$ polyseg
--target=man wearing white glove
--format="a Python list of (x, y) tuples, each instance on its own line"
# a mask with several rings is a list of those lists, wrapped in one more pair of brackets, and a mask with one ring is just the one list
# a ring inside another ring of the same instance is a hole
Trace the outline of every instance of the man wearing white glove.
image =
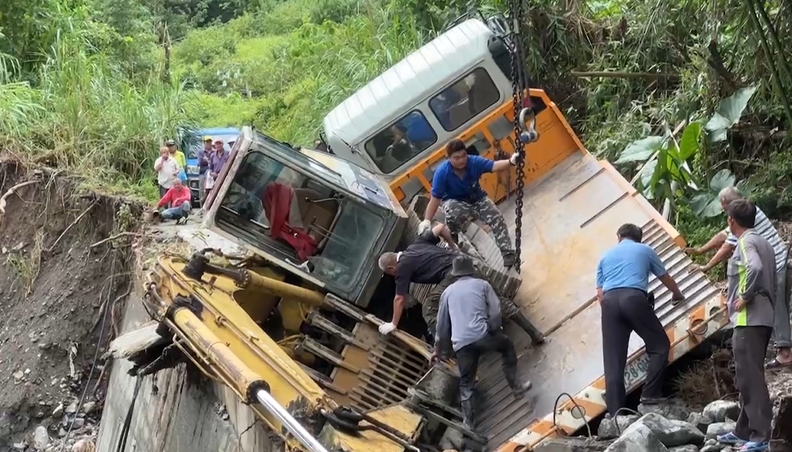
[[(458, 247), (451, 236), (449, 229), (443, 224), (439, 223), (432, 228), (429, 220), (423, 220), (419, 226), (417, 240), (402, 253), (386, 253), (381, 256), (379, 262), (381, 270), (387, 274), (396, 277), (396, 295), (394, 299), (394, 310), (391, 322), (380, 325), (379, 330), (381, 334), (388, 335), (396, 329), (403, 311), (406, 306), (410, 282), (414, 282), (426, 284), (439, 284), (445, 276), (446, 268), (450, 269), (452, 260), (457, 254)], [(421, 261), (427, 272), (407, 274), (408, 267), (413, 267), (412, 261), (417, 259)], [(401, 276), (395, 269), (395, 263), (390, 262), (394, 259), (398, 261), (401, 255), (405, 255)], [(437, 246), (441, 239), (449, 245), (449, 250)], [(391, 265), (383, 266), (386, 260)], [(433, 332), (433, 326), (430, 326), (429, 332)]]
[(516, 257), (509, 232), (502, 214), (481, 187), (479, 181), (482, 175), (486, 173), (506, 171), (517, 164), (519, 158), (515, 153), (507, 160), (494, 161), (478, 156), (468, 156), (465, 144), (460, 140), (451, 140), (446, 149), (448, 160), (439, 166), (433, 177), (430, 201), (425, 212), (426, 221), (431, 223), (438, 208), (442, 205), (446, 223), (453, 232), (462, 232), (466, 226), (470, 216), (476, 216), (489, 226), (503, 258), (504, 266), (508, 268), (515, 264)]
[[(378, 261), (380, 269), (385, 273), (395, 277), (396, 283), (392, 320), (378, 327), (381, 334), (390, 334), (395, 330), (407, 305), (411, 283), (436, 285), (422, 301), (422, 313), (428, 329), (425, 334), (427, 338), (435, 333), (440, 297), (443, 291), (458, 278), (452, 274), (453, 260), (459, 255), (448, 228), (443, 224), (438, 224), (418, 237), (415, 242), (399, 253), (385, 252)], [(501, 304), (501, 314), (516, 323), (529, 334), (535, 344), (544, 342), (544, 337), (522, 314), (512, 300), (499, 295)], [(493, 274), (484, 263), (476, 259), (472, 259), (476, 273), (476, 277), (494, 284)], [(441, 238), (450, 244), (451, 249), (441, 248), (437, 246)]]

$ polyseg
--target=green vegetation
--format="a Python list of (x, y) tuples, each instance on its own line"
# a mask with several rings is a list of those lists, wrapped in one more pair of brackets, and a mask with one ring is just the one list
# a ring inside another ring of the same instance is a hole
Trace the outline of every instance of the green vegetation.
[[(287, 142), (307, 145), (318, 135), (323, 115), (348, 95), (433, 36), (461, 11), (505, 12), (504, 1), (406, 0), (43, 0), (38, 2), (11, 0), (0, 3), (0, 137), (6, 150), (63, 168), (77, 169), (114, 190), (152, 197), (151, 166), (159, 141), (173, 134), (177, 125), (232, 126), (251, 124)], [(672, 198), (676, 221), (683, 232), (719, 224), (717, 206), (711, 194), (726, 181), (740, 180), (770, 215), (785, 215), (792, 207), (792, 154), (787, 149), (792, 113), (789, 106), (792, 72), (782, 49), (792, 46), (792, 4), (787, 0), (739, 0), (650, 2), (646, 0), (536, 0), (525, 3), (524, 35), (529, 73), (560, 105), (591, 151), (613, 160), (630, 180), (639, 173), (635, 183), (662, 209), (665, 198)]]

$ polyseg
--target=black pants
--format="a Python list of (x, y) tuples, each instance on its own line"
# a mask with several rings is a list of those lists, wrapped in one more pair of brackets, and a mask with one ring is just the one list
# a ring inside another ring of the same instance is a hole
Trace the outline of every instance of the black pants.
[(606, 387), (606, 402), (609, 413), (614, 416), (618, 410), (624, 406), (626, 398), (626, 391), (624, 378), (630, 334), (634, 331), (643, 339), (649, 360), (646, 379), (642, 393), (643, 397), (650, 398), (662, 397), (662, 377), (667, 366), (670, 347), (670, 342), (645, 292), (634, 289), (612, 289), (604, 294), (601, 308), (602, 319), (603, 352)]
[(772, 333), (772, 328), (761, 326), (734, 327), (732, 341), (736, 382), (739, 392), (739, 399), (741, 408), (734, 432), (736, 436), (746, 441), (767, 442), (771, 439), (772, 405), (765, 379), (764, 358)]
[(494, 351), (501, 355), (504, 374), (509, 386), (513, 389), (518, 388), (516, 375), (517, 371), (517, 358), (513, 344), (503, 331), (499, 331), (490, 334), (479, 340), (458, 350), (456, 356), (460, 374), (460, 401), (465, 402), (471, 400), (474, 392), (479, 359), (485, 352)]

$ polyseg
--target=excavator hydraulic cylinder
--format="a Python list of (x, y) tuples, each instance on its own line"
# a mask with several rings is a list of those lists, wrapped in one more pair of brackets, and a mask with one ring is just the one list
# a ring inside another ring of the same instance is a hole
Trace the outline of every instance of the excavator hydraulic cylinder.
[(173, 314), (173, 321), (179, 331), (183, 332), (187, 340), (194, 343), (199, 350), (205, 350), (206, 356), (198, 358), (208, 361), (209, 367), (218, 370), (219, 377), (245, 400), (252, 402), (257, 401), (303, 445), (308, 452), (328, 452), (326, 448), (315, 438), (282, 406), (268, 392), (268, 385), (254, 372), (239, 359), (226, 345), (187, 308), (178, 308)]
[(328, 452), (326, 448), (312, 435), (273, 398), (271, 394), (263, 389), (258, 389), (255, 394), (260, 404), (278, 420), (301, 444), (307, 448), (308, 452)]
[(244, 280), (239, 286), (246, 288), (257, 288), (271, 295), (289, 299), (295, 299), (300, 302), (305, 303), (313, 307), (317, 307), (321, 305), (324, 299), (324, 295), (316, 291), (298, 286), (261, 275), (249, 270), (245, 270)]

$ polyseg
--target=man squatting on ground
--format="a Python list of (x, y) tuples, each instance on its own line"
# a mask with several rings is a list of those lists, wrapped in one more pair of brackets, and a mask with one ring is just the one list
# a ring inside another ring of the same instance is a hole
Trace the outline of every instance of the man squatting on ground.
[(620, 408), (625, 407), (626, 393), (624, 377), (630, 335), (634, 331), (643, 339), (649, 360), (645, 384), (642, 391), (641, 403), (656, 404), (663, 400), (662, 393), (663, 374), (667, 366), (670, 344), (668, 337), (654, 310), (654, 296), (648, 292), (648, 277), (651, 272), (672, 292), (672, 302), (677, 303), (685, 299), (675, 281), (667, 272), (662, 261), (651, 247), (642, 243), (642, 230), (634, 224), (624, 224), (617, 231), (618, 244), (604, 255), (598, 264), (596, 280), (598, 300), (601, 306), (603, 353), (606, 388), (605, 400), (609, 414), (614, 417)]
[(767, 451), (771, 437), (772, 406), (765, 378), (764, 357), (771, 338), (774, 321), (774, 298), (777, 293), (776, 254), (770, 242), (756, 229), (757, 210), (754, 204), (746, 199), (737, 199), (728, 203), (727, 210), (729, 230), (737, 239), (737, 246), (728, 262), (727, 275), (728, 282), (727, 297), (728, 310), (733, 328), (732, 344), (736, 384), (739, 391), (740, 412), (733, 432), (718, 437), (719, 443), (742, 445), (740, 452)]
[[(460, 254), (448, 228), (443, 224), (437, 224), (431, 229), (424, 232), (410, 245), (404, 251), (397, 253), (389, 252), (382, 254), (379, 260), (379, 267), (384, 273), (394, 276), (396, 284), (392, 320), (379, 326), (379, 331), (383, 334), (388, 334), (397, 328), (403, 312), (414, 299), (409, 294), (410, 283), (429, 284), (436, 285), (422, 303), (422, 314), (427, 324), (427, 338), (435, 333), (440, 297), (444, 290), (456, 280), (451, 271), (453, 259)], [(501, 312), (503, 316), (510, 319), (528, 333), (535, 344), (543, 343), (544, 339), (543, 335), (523, 316), (513, 301), (501, 296)], [(483, 279), (492, 284), (491, 277), (493, 273), (484, 263), (472, 258), (477, 278)], [(437, 247), (441, 238), (446, 241), (452, 249)]]
[(443, 291), (440, 299), (435, 338), (435, 346), (431, 361), (445, 359), (448, 355), (447, 350), (450, 343), (456, 356), (460, 377), (460, 397), (465, 426), (470, 430), (474, 430), (475, 426), (474, 392), (479, 359), (485, 352), (494, 351), (501, 354), (504, 376), (516, 399), (522, 398), (532, 385), (530, 381), (519, 383), (517, 377), (517, 359), (514, 346), (501, 327), (501, 303), (491, 285), (486, 281), (476, 277), (476, 271), (472, 258), (466, 255), (459, 255), (453, 259), (451, 276), (458, 278)]
[(190, 189), (186, 186), (177, 178), (171, 187), (160, 200), (157, 205), (158, 209), (171, 205), (160, 213), (160, 217), (164, 220), (177, 220), (177, 222), (188, 217), (191, 210), (192, 195)]
[[(768, 370), (778, 369), (792, 366), (792, 331), (790, 327), (789, 308), (788, 304), (789, 300), (786, 289), (787, 271), (787, 264), (789, 245), (782, 240), (777, 231), (768, 218), (757, 206), (754, 231), (766, 239), (772, 245), (775, 255), (775, 264), (777, 283), (777, 292), (774, 298), (776, 303), (773, 333), (773, 341), (776, 352), (776, 356), (765, 365)], [(737, 237), (727, 228), (714, 236), (708, 243), (699, 248), (687, 248), (689, 254), (700, 255), (718, 249), (716, 253), (708, 263), (703, 266), (693, 265), (689, 267), (691, 272), (699, 269), (706, 272), (713, 268), (733, 254), (737, 244)], [(720, 192), (719, 197), (723, 210), (727, 211), (729, 204), (733, 201), (746, 198), (734, 187), (727, 187)]]
[(468, 156), (465, 144), (460, 140), (451, 140), (446, 148), (447, 161), (441, 164), (434, 174), (431, 191), (431, 198), (425, 211), (425, 219), (422, 223), (422, 231), (429, 228), (438, 208), (442, 204), (445, 221), (454, 233), (464, 232), (470, 216), (478, 217), (491, 228), (492, 234), (503, 257), (503, 264), (507, 269), (515, 264), (516, 258), (510, 235), (503, 216), (494, 203), (481, 188), (479, 181), (484, 173), (505, 171), (517, 164), (517, 153), (513, 154), (508, 160), (494, 161), (478, 156)]

